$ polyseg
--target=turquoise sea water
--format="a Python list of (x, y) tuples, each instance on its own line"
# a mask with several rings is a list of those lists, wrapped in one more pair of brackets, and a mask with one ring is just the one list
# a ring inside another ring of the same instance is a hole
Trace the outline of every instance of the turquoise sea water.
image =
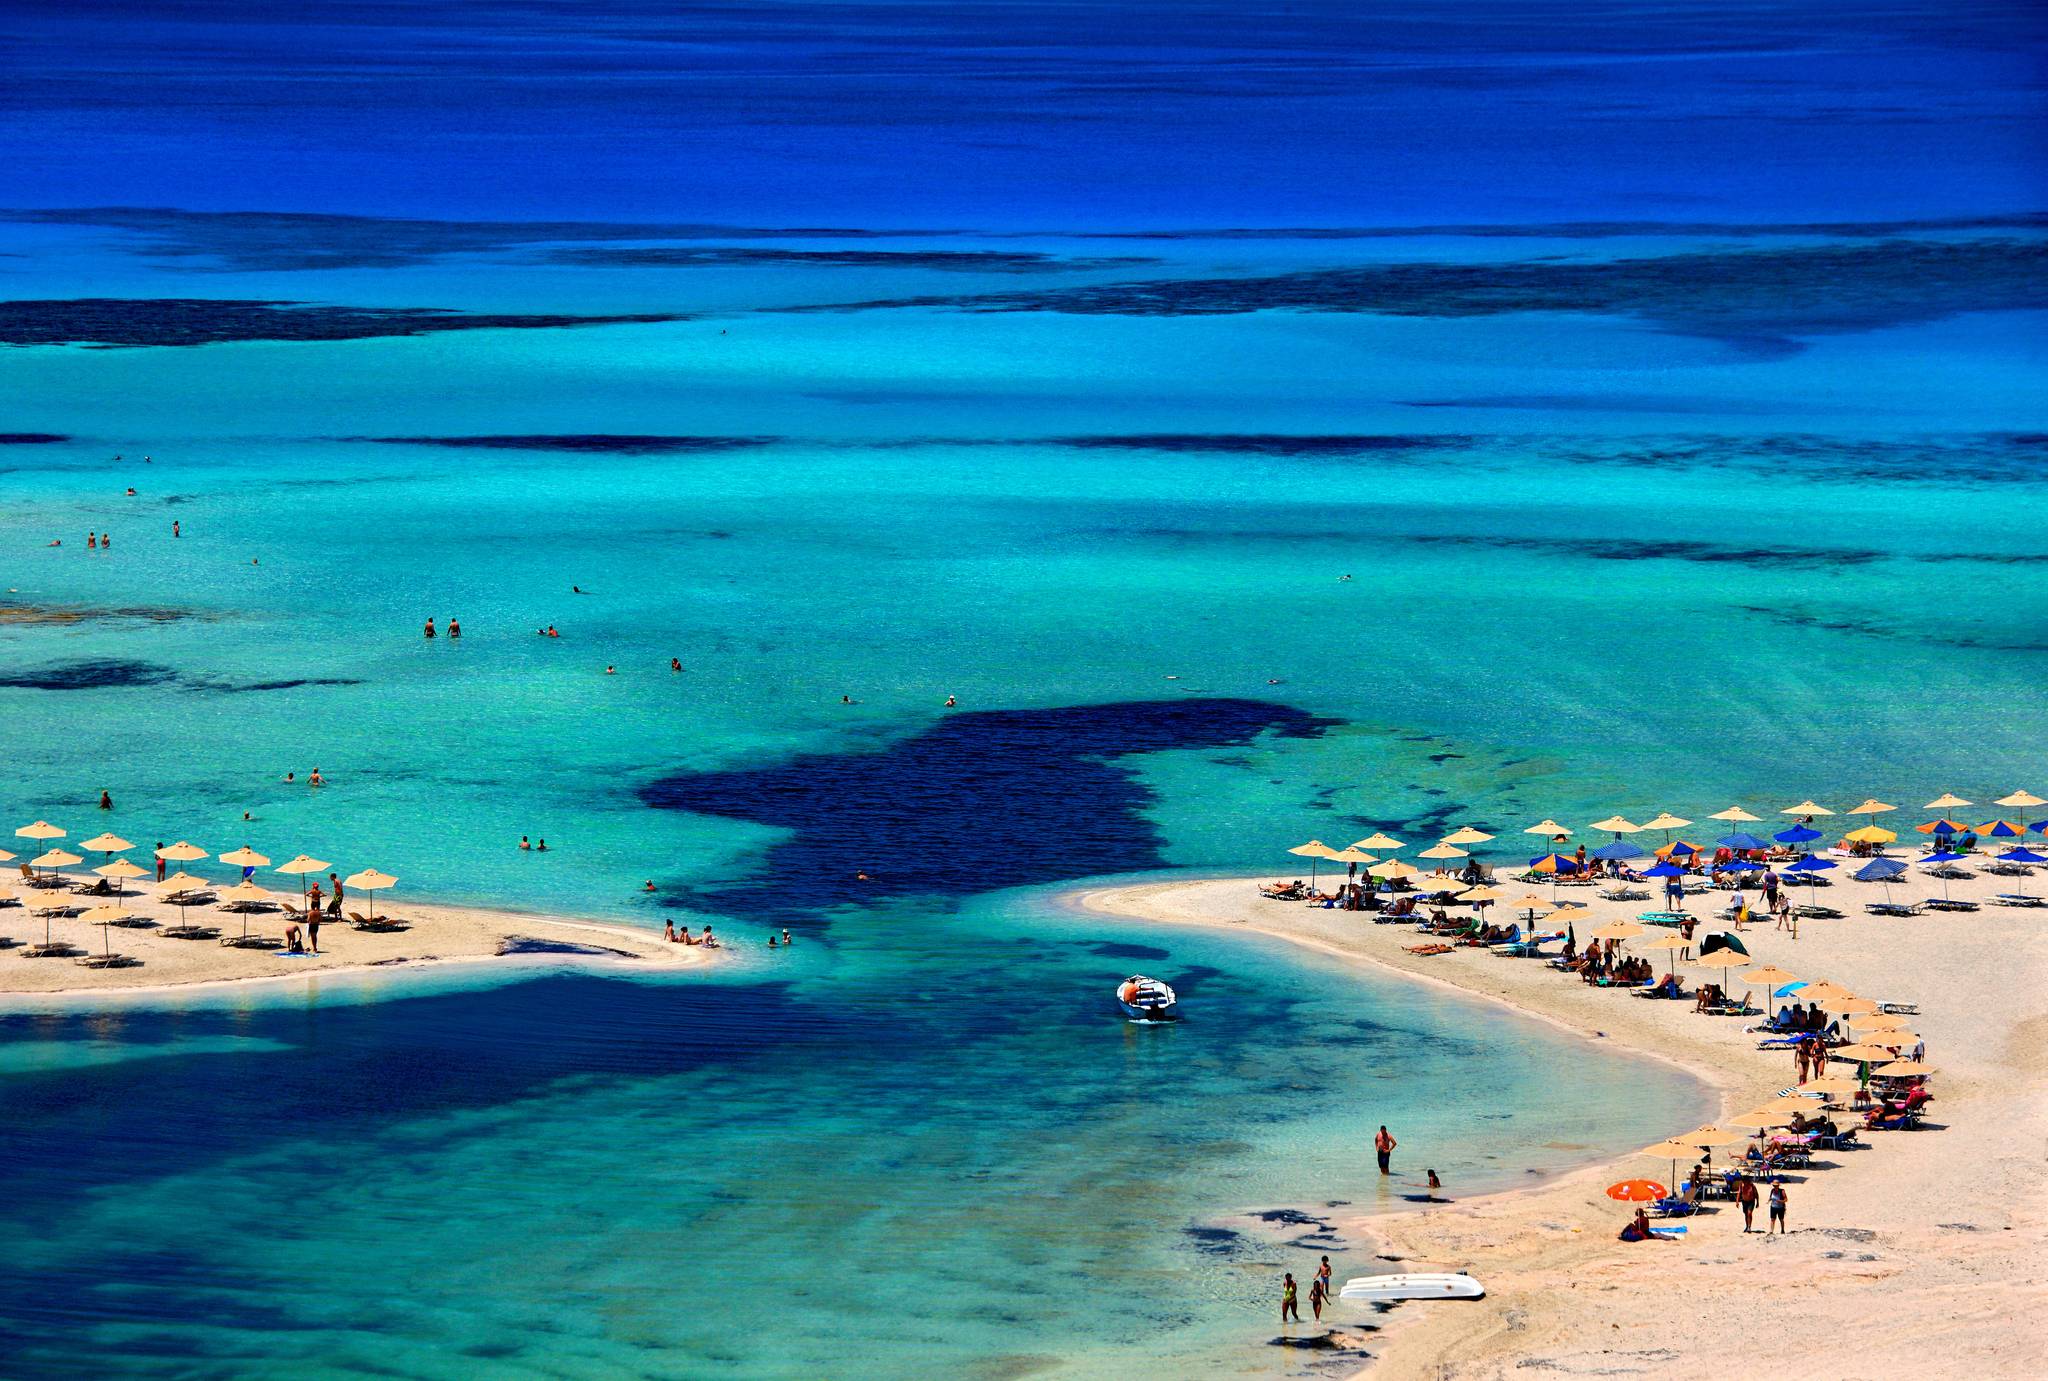
[[(39, 1376), (1081, 1376), (1296, 1371), (1268, 1339), (1277, 1276), (1322, 1250), (1303, 1226), (1243, 1237), (1238, 1212), (1377, 1202), (1366, 1144), (1379, 1121), (1462, 1195), (1642, 1144), (1703, 1113), (1689, 1083), (1499, 1013), (1234, 937), (1080, 921), (1051, 898), (1081, 877), (1297, 868), (1287, 845), (1485, 825), (1511, 846), (1527, 822), (1851, 800), (1987, 799), (2042, 782), (2048, 579), (2039, 13), (2011, 5), (1361, 5), (498, 4), (106, 4), (11, 13), (0, 113), (14, 139), (0, 235), (0, 820), (319, 856), (400, 876), (394, 895), (718, 925), (735, 963), (656, 983), (534, 969), (0, 1015), (0, 1372)], [(1136, 970), (1179, 986), (1186, 1024), (1134, 1030), (1108, 1008), (1113, 983)]]

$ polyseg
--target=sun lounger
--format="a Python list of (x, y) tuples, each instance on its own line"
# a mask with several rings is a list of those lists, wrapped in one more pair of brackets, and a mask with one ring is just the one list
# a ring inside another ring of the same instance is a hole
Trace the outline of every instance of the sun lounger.
[(1976, 876), (1972, 871), (1950, 864), (1924, 870), (1931, 876), (1953, 880), (1967, 879)]
[(142, 965), (142, 960), (124, 954), (112, 953), (105, 953), (98, 955), (87, 954), (74, 960), (78, 966), (94, 969), (121, 968)]
[(1985, 865), (1985, 871), (1991, 873), (2003, 876), (2031, 876), (2033, 870), (2028, 866), (2023, 864), (2002, 862), (1993, 862)]
[(1649, 1210), (1652, 1214), (1661, 1217), (1691, 1217), (1701, 1212), (1701, 1205), (1692, 1200), (1681, 1197), (1668, 1197), (1654, 1202)]
[(1625, 902), (1649, 900), (1652, 894), (1647, 890), (1627, 885), (1619, 885), (1603, 889), (1600, 894), (1605, 901)]
[(1680, 911), (1650, 911), (1637, 914), (1636, 920), (1643, 924), (1678, 927), (1689, 919), (1694, 919), (1687, 913)]
[(1977, 902), (1947, 898), (1927, 898), (1920, 904), (1929, 910), (1949, 912), (1975, 912), (1981, 909)]
[(82, 952), (77, 946), (64, 942), (54, 942), (46, 945), (33, 945), (23, 949), (23, 957), (31, 959), (42, 958), (59, 958), (72, 957)]
[(165, 927), (158, 933), (164, 937), (185, 940), (213, 939), (221, 933), (217, 927), (192, 924)]
[(390, 933), (404, 931), (410, 929), (410, 923), (387, 916), (370, 919), (359, 913), (349, 912), (349, 919), (356, 929), (374, 933)]
[(2037, 908), (2048, 905), (2048, 899), (2041, 896), (2026, 894), (1995, 894), (1991, 900), (2001, 905), (2024, 908)]
[(1871, 915), (1895, 917), (1905, 917), (1916, 916), (1922, 913), (1922, 905), (1914, 903), (1879, 902), (1869, 902), (1864, 905), (1866, 910)]
[(256, 934), (224, 936), (219, 943), (224, 947), (254, 949), (275, 950), (281, 942), (275, 938)]
[(1800, 904), (1793, 907), (1795, 915), (1803, 919), (1842, 919), (1845, 913), (1835, 908), (1813, 904)]

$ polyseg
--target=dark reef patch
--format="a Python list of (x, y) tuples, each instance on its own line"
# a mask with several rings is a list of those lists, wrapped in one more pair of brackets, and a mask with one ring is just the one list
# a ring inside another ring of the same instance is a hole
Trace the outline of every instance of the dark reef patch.
[(620, 246), (559, 249), (547, 255), (552, 262), (590, 266), (684, 268), (723, 266), (767, 266), (938, 270), (943, 271), (1000, 273), (1099, 270), (1154, 264), (1159, 261), (1141, 256), (1067, 257), (1039, 251), (957, 250), (796, 249), (749, 246)]
[(493, 449), (641, 455), (723, 451), (770, 445), (777, 438), (760, 436), (653, 435), (589, 433), (585, 434), (501, 434), (458, 436), (385, 436), (350, 438), (386, 444), (400, 444), (465, 449)]
[(1700, 564), (1726, 564), (1785, 571), (1819, 571), (1871, 564), (1887, 559), (1890, 553), (1868, 548), (1807, 548), (1784, 546), (1747, 546), (1678, 539), (1582, 538), (1534, 538), (1499, 535), (1443, 534), (1411, 534), (1384, 539), (1412, 544), (1538, 551), (1601, 561), (1675, 560)]
[(1548, 311), (1633, 316), (1677, 333), (1714, 339), (1751, 354), (1776, 355), (1799, 350), (1798, 337), (1922, 323), (1969, 311), (2038, 309), (2048, 305), (2048, 244), (2035, 237), (1999, 237), (1964, 241), (1892, 239), (1827, 245), (1707, 250), (1637, 258), (1523, 260), (1485, 263), (1415, 262), (1317, 269), (1266, 275), (1148, 279), (1069, 287), (956, 295), (930, 295), (779, 309), (796, 312), (921, 308), (990, 313), (1022, 312), (1175, 317), (1282, 311), (1454, 318)]
[(967, 894), (1162, 865), (1162, 840), (1143, 812), (1151, 796), (1118, 757), (1170, 749), (1244, 746), (1266, 732), (1294, 738), (1316, 737), (1329, 723), (1288, 706), (1245, 699), (1188, 699), (960, 714), (873, 753), (805, 756), (760, 769), (678, 774), (653, 781), (639, 792), (650, 807), (749, 820), (791, 831), (791, 838), (770, 848), (754, 879), (696, 896), (708, 910), (755, 916), (805, 916), (831, 907), (907, 894)]
[(0, 445), (37, 445), (62, 443), (71, 439), (68, 435), (40, 432), (0, 432)]
[(327, 341), (413, 336), (438, 332), (491, 329), (549, 329), (612, 324), (663, 322), (684, 319), (674, 314), (621, 314), (605, 315), (474, 313), (442, 308), (339, 306), (261, 299), (139, 298), (79, 298), (0, 301), (0, 345), (82, 345), (112, 348), (190, 346), (239, 341)]
[(57, 691), (72, 691), (151, 686), (174, 680), (176, 673), (169, 668), (139, 660), (119, 659), (94, 659), (54, 663), (35, 670), (0, 674), (0, 687)]
[(355, 678), (320, 677), (248, 682), (235, 682), (188, 679), (182, 688), (192, 692), (236, 694), (289, 690), (307, 687), (345, 687), (365, 684), (362, 680)]
[(1087, 450), (1143, 450), (1173, 453), (1215, 453), (1275, 456), (1345, 456), (1434, 450), (1470, 444), (1471, 437), (1424, 434), (1144, 433), (1128, 434), (1080, 435), (1050, 438), (1052, 444)]

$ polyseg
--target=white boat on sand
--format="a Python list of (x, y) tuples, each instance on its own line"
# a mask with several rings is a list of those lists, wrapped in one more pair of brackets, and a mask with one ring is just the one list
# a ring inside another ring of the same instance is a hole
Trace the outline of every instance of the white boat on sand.
[(1484, 1296), (1484, 1286), (1473, 1277), (1460, 1273), (1407, 1273), (1354, 1278), (1346, 1281), (1339, 1291), (1339, 1298), (1355, 1302), (1391, 1302), (1431, 1299), (1476, 1299)]

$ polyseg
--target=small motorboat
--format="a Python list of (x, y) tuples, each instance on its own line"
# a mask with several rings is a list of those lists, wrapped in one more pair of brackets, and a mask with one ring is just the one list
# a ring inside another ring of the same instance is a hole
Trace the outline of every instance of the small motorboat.
[(1429, 1299), (1476, 1299), (1484, 1296), (1484, 1286), (1471, 1276), (1460, 1273), (1409, 1273), (1354, 1278), (1346, 1281), (1339, 1291), (1339, 1298), (1355, 1302), (1393, 1302)]
[(1171, 987), (1161, 981), (1140, 975), (1135, 975), (1123, 981), (1117, 991), (1117, 999), (1125, 1012), (1132, 1020), (1160, 1022), (1176, 1019), (1176, 995)]

